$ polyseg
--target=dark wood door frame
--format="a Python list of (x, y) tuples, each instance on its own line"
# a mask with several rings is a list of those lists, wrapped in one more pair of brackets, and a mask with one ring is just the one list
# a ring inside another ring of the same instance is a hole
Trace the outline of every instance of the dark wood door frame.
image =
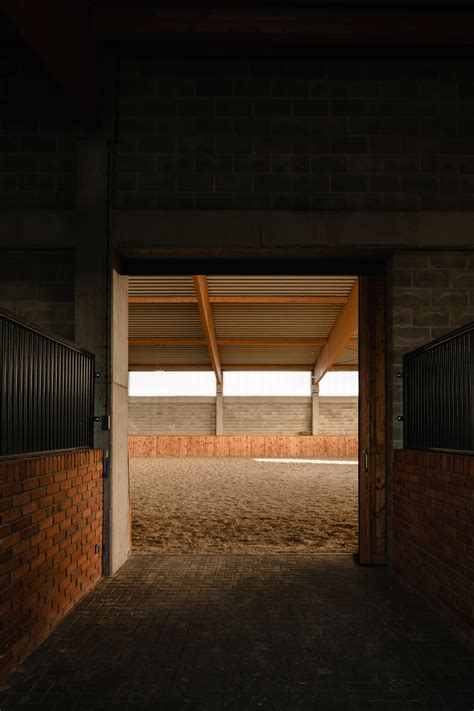
[(122, 259), (122, 273), (129, 275), (181, 275), (204, 274), (237, 275), (354, 275), (359, 277), (359, 514), (359, 550), (358, 559), (361, 564), (382, 564), (386, 562), (386, 479), (387, 457), (386, 386), (386, 292), (385, 261), (381, 259), (339, 259), (335, 260), (242, 258), (222, 259), (181, 259), (173, 257), (169, 259)]
[(359, 284), (359, 563), (364, 564), (382, 564), (386, 562), (386, 482), (387, 448), (386, 417), (386, 281), (384, 275), (362, 275)]

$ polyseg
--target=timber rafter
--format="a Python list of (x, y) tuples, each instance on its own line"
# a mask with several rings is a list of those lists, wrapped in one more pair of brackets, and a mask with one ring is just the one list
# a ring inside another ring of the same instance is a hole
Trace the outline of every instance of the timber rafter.
[(332, 329), (327, 342), (320, 353), (314, 367), (314, 382), (318, 383), (324, 375), (335, 363), (346, 347), (351, 341), (352, 336), (356, 330), (358, 325), (358, 279), (356, 279), (351, 290), (348, 301), (342, 308), (340, 313)]
[(222, 371), (212, 311), (209, 299), (209, 293), (207, 277), (203, 275), (194, 275), (193, 282), (196, 292), (198, 306), (206, 344), (208, 349), (210, 359), (216, 378), (218, 385), (222, 384)]

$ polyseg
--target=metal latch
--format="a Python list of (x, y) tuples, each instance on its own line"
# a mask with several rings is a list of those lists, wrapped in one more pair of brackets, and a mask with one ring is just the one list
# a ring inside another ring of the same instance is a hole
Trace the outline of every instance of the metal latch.
[(363, 472), (366, 473), (368, 473), (369, 469), (369, 452), (367, 448), (363, 450), (364, 461)]

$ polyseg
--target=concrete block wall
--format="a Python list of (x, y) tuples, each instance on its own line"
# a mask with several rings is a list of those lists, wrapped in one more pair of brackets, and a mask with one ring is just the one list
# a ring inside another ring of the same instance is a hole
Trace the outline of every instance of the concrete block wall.
[(337, 434), (358, 435), (358, 397), (320, 397), (319, 418), (319, 424), (318, 433), (330, 435)]
[(2, 107), (2, 118), (0, 122), (0, 209), (61, 209), (74, 207), (76, 183), (76, 153), (78, 125), (71, 115), (60, 89), (48, 76), (40, 61), (25, 47), (4, 46), (0, 52), (0, 68), (2, 80), (0, 84), (0, 103)]
[[(224, 397), (224, 435), (299, 435), (302, 431), (311, 434), (312, 426), (311, 397)], [(129, 434), (134, 435), (158, 434), (163, 435), (216, 435), (216, 407), (215, 398), (197, 397), (130, 397), (129, 402)], [(324, 398), (320, 399), (320, 420), (317, 435), (356, 435), (358, 431), (358, 398)]]
[(391, 339), (392, 381), (393, 405), (392, 415), (393, 447), (403, 447), (403, 425), (396, 417), (403, 414), (403, 380), (397, 377), (397, 373), (403, 371), (403, 354), (468, 323), (474, 320), (474, 257), (465, 252), (445, 252), (441, 253), (424, 251), (416, 253), (400, 253), (392, 258), (389, 273), (389, 294), (391, 298), (391, 317), (393, 324), (390, 334)]
[(297, 435), (304, 431), (311, 435), (311, 398), (297, 397), (226, 397), (224, 401), (224, 434), (231, 435), (243, 435), (247, 434), (264, 435)]
[(22, 250), (4, 250), (0, 249), (0, 307), (44, 329), (49, 333), (72, 340), (75, 338), (75, 256), (73, 250), (46, 250), (42, 251)]
[(279, 48), (277, 60), (265, 53), (248, 60), (228, 49), (206, 48), (206, 57), (201, 55), (124, 58), (121, 64), (119, 95), (119, 138), (115, 205), (120, 209), (355, 210), (474, 210), (473, 107), (472, 62), (420, 60), (324, 61), (306, 57), (284, 60), (284, 50)]
[(215, 415), (215, 397), (210, 397), (129, 397), (129, 434), (157, 434), (178, 435), (182, 434), (205, 435), (215, 435), (216, 422)]

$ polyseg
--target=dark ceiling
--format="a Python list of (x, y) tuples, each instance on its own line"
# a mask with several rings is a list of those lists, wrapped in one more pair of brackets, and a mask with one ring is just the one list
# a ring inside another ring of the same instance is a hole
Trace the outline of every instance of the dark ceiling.
[(93, 4), (97, 6), (159, 7), (203, 7), (201, 8), (219, 7), (227, 9), (231, 7), (245, 7), (284, 6), (288, 7), (303, 6), (315, 8), (327, 8), (332, 6), (369, 7), (399, 7), (403, 6), (414, 8), (422, 6), (429, 7), (445, 7), (451, 9), (458, 7), (474, 7), (474, 0), (451, 0), (451, 2), (444, 0), (285, 0), (232, 0), (193, 0), (93, 0)]

